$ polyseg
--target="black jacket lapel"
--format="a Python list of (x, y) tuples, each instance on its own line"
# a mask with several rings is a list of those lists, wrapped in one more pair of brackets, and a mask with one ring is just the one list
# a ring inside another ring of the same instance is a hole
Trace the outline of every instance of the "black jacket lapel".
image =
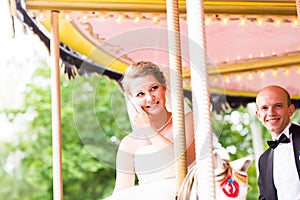
[(299, 179), (300, 181), (300, 126), (293, 124), (292, 124), (289, 131), (291, 132), (289, 133), (292, 133), (293, 144), (294, 154), (296, 165), (298, 173)]
[(268, 149), (270, 150), (268, 155), (267, 170), (267, 179), (266, 184), (265, 186), (269, 188), (269, 193), (268, 195), (270, 199), (277, 199), (277, 194), (276, 189), (274, 184), (273, 175), (273, 160), (274, 150), (272, 149)]

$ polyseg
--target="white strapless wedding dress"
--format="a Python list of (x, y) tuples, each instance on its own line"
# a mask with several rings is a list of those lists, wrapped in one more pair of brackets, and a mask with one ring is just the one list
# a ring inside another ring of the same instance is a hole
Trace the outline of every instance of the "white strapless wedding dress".
[(135, 159), (135, 170), (139, 181), (139, 185), (128, 188), (114, 194), (109, 197), (105, 198), (105, 200), (174, 200), (176, 193), (175, 171), (174, 162), (175, 162), (174, 155), (173, 145), (169, 145), (169, 147), (165, 148), (159, 152), (155, 151), (153, 145), (148, 145), (140, 148), (136, 151), (134, 161)]

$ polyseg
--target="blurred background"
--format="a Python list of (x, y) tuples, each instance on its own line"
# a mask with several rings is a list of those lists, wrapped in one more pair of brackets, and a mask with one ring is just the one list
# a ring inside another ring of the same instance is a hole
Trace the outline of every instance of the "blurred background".
[[(53, 199), (52, 190), (52, 160), (51, 117), (51, 96), (49, 52), (40, 39), (16, 19), (12, 21), (8, 13), (7, 5), (0, 1), (1, 20), (0, 27), (0, 64), (1, 68), (0, 79), (0, 123), (1, 127), (0, 138), (0, 200), (41, 200)], [(63, 144), (63, 172), (64, 200), (89, 200), (100, 199), (111, 194), (115, 179), (115, 171), (114, 167), (115, 151), (122, 137), (129, 133), (131, 129), (122, 92), (117, 83), (107, 78), (94, 75), (86, 77), (76, 77), (74, 81), (66, 79), (62, 71), (61, 82), (61, 105)], [(268, 140), (270, 136), (257, 120), (253, 113), (254, 104), (250, 103), (249, 105), (235, 109), (229, 108), (219, 113), (214, 112), (212, 117), (213, 121), (213, 130), (217, 139), (215, 147), (224, 150), (229, 155), (231, 161), (249, 155), (254, 157), (253, 138), (251, 131), (251, 126), (261, 131), (263, 140)], [(255, 160), (248, 171), (250, 189), (247, 199), (258, 199), (256, 164)], [(300, 114), (298, 109), (293, 117), (293, 122), (300, 124)], [(15, 31), (12, 30), (12, 23), (14, 23)]]

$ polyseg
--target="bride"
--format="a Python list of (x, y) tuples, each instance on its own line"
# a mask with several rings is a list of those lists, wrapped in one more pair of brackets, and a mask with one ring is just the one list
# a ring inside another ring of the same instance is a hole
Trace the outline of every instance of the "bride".
[[(121, 142), (118, 151), (116, 161), (116, 178), (115, 187), (112, 195), (104, 200), (130, 200), (139, 199), (174, 200), (176, 195), (175, 170), (175, 160), (173, 146), (172, 114), (167, 108), (166, 98), (167, 88), (165, 76), (158, 66), (150, 62), (141, 61), (128, 67), (124, 76), (122, 83), (127, 103), (129, 116), (133, 126), (133, 132), (124, 137)], [(194, 141), (192, 112), (188, 112), (185, 117), (185, 121), (187, 156), (187, 164), (189, 165), (193, 163), (195, 159)], [(136, 176), (138, 181), (136, 182)]]

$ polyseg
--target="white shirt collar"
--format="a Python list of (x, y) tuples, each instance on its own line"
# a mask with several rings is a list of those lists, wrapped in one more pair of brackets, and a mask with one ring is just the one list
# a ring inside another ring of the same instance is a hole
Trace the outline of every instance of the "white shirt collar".
[(291, 123), (289, 123), (280, 135), (276, 136), (278, 137), (272, 135), (272, 139), (275, 140), (275, 139), (279, 139), (279, 137), (283, 134), (284, 134), (289, 138), (290, 138), (289, 135), (289, 129), (291, 125)]

